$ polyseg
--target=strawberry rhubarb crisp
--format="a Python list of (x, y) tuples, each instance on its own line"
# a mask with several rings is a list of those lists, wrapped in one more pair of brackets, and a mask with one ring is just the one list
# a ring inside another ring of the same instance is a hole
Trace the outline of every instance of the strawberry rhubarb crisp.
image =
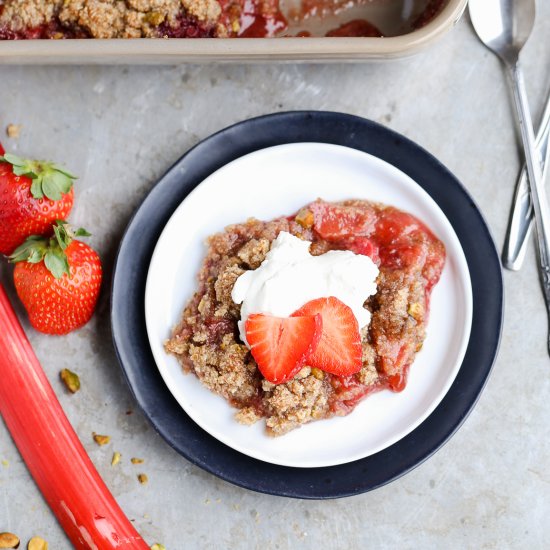
[(277, 0), (0, 0), (0, 39), (75, 38), (187, 38), (249, 36), (263, 36), (272, 35), (286, 27), (286, 22), (279, 11)]
[(390, 206), (358, 200), (330, 203), (319, 200), (304, 207), (295, 215), (266, 222), (253, 219), (229, 227), (208, 239), (208, 251), (199, 275), (199, 288), (184, 310), (182, 318), (165, 345), (167, 351), (177, 357), (185, 371), (194, 373), (208, 389), (222, 396), (238, 409), (237, 420), (248, 425), (264, 418), (269, 435), (280, 435), (311, 421), (349, 414), (361, 400), (371, 393), (386, 389), (397, 392), (405, 388), (408, 370), (425, 338), (431, 290), (438, 281), (445, 262), (445, 247), (423, 223), (413, 216)]
[[(86, 38), (177, 38), (293, 36), (295, 32), (291, 27), (297, 27), (315, 17), (339, 14), (345, 19), (344, 10), (359, 6), (368, 6), (373, 0), (303, 0), (291, 9), (282, 10), (286, 3), (279, 0), (0, 0), (0, 40)], [(420, 0), (403, 23), (401, 32), (408, 32), (427, 23), (441, 11), (446, 0)], [(375, 25), (365, 19), (353, 19), (323, 34), (327, 36), (379, 37), (384, 35)], [(312, 36), (309, 31), (301, 30), (295, 35), (303, 37)], [(379, 5), (392, 4), (395, 0), (377, 0)], [(286, 2), (292, 6), (295, 2)]]

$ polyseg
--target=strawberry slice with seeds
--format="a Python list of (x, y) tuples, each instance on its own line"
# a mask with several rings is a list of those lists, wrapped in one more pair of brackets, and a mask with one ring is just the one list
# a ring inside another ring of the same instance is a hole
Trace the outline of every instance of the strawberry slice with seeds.
[(364, 207), (340, 205), (327, 203), (319, 200), (309, 205), (308, 208), (313, 214), (313, 228), (324, 240), (333, 241), (351, 237), (370, 235), (374, 229), (376, 220), (374, 210)]
[(306, 360), (307, 364), (338, 376), (348, 376), (359, 371), (362, 366), (362, 353), (361, 338), (357, 320), (351, 308), (334, 296), (312, 300), (293, 313), (292, 317), (319, 315), (322, 317), (322, 333), (318, 345)]
[(279, 384), (287, 381), (294, 377), (303, 366), (307, 358), (317, 346), (322, 332), (322, 320), (320, 315), (306, 315), (299, 317), (282, 318), (263, 314), (251, 314), (245, 324), (246, 336), (253, 356), (262, 375), (269, 381), (275, 384)]

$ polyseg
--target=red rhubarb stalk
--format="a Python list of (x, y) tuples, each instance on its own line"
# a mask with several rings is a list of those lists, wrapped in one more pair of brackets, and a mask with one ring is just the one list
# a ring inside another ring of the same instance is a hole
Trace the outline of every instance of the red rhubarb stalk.
[(137, 532), (116, 502), (96, 470), (64, 413), (58, 400), (19, 322), (2, 285), (0, 283), (0, 412), (29, 470), (48, 503), (76, 549), (112, 550), (148, 550), (149, 547)]

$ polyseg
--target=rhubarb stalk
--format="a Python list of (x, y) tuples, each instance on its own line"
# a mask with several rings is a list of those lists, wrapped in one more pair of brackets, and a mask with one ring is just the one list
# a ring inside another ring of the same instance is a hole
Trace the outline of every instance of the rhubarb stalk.
[(76, 549), (110, 550), (116, 549), (148, 550), (148, 546), (137, 532), (118, 505), (96, 470), (64, 413), (58, 400), (15, 314), (4, 289), (0, 283), (0, 412), (30, 472), (48, 503)]

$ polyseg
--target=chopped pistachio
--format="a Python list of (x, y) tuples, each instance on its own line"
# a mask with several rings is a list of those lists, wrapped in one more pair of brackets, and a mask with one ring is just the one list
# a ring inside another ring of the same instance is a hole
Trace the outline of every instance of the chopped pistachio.
[(131, 463), (134, 464), (142, 464), (144, 461), (144, 459), (134, 457), (132, 458), (131, 459)]
[(48, 544), (45, 540), (40, 537), (33, 537), (29, 542), (27, 548), (27, 550), (48, 550)]
[(311, 369), (311, 373), (315, 378), (319, 380), (323, 380), (325, 375), (324, 376), (324, 372), (320, 369), (315, 367)]
[(408, 314), (412, 317), (417, 321), (421, 321), (423, 314), (423, 309), (422, 305), (418, 302), (415, 302), (410, 304), (408, 310)]
[(111, 462), (111, 466), (115, 466), (116, 465), (120, 462), (121, 458), (121, 453), (119, 452), (114, 452), (112, 458)]
[(107, 445), (110, 441), (110, 436), (97, 434), (93, 431), (93, 438), (96, 443), (100, 446)]
[(140, 474), (138, 474), (137, 478), (140, 483), (142, 484), (146, 484), (148, 481), (148, 477), (146, 474), (142, 473)]
[(155, 543), (149, 548), (152, 550), (166, 550), (165, 546), (164, 545), (159, 543)]
[(63, 369), (60, 373), (60, 377), (66, 387), (71, 393), (75, 393), (80, 390), (80, 380), (78, 375), (68, 369)]
[(13, 138), (15, 139), (19, 138), (22, 126), (23, 125), (9, 124), (6, 129), (6, 133), (9, 138)]
[(159, 12), (155, 11), (151, 11), (151, 12), (146, 13), (144, 17), (145, 22), (153, 26), (157, 26), (161, 25), (164, 21), (165, 19), (165, 15)]
[(306, 208), (302, 208), (295, 217), (295, 221), (303, 227), (307, 229), (312, 227), (314, 223), (314, 216), (312, 211)]
[(0, 532), (0, 548), (5, 549), (9, 549), (18, 548), (20, 544), (20, 540), (15, 534), (7, 532)]

